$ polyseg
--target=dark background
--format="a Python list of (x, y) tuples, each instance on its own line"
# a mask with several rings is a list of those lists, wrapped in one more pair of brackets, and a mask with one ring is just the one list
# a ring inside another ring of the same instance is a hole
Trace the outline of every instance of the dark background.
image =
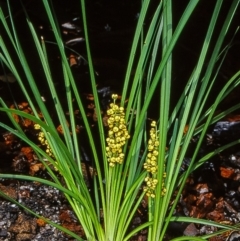
[[(137, 18), (141, 5), (141, 0), (121, 1), (98, 0), (96, 1), (86, 1), (86, 7), (91, 49), (99, 86), (110, 86), (120, 92), (124, 78), (132, 41), (137, 22)], [(197, 62), (202, 43), (205, 36), (212, 12), (216, 1), (201, 0), (183, 32), (173, 53), (173, 95), (177, 98)], [(47, 88), (43, 83), (44, 75), (36, 54), (30, 33), (26, 24), (25, 17), (20, 1), (11, 0), (12, 13), (20, 39), (34, 75), (42, 86), (42, 93), (47, 95)], [(40, 36), (44, 36), (45, 41), (54, 41), (53, 35), (40, 0), (24, 0), (23, 3)], [(239, 35), (238, 33), (221, 70), (217, 80), (218, 83), (214, 90), (215, 96), (223, 84), (238, 70), (240, 65), (239, 56), (240, 50), (239, 43)], [(60, 25), (70, 21), (74, 18), (79, 17), (79, 21), (73, 22), (82, 28), (81, 17), (80, 1), (76, 0), (65, 1), (53, 0), (53, 5)], [(60, 64), (60, 60), (55, 46), (51, 44), (47, 44), (47, 48), (54, 78), (56, 85), (61, 89), (62, 74), (59, 70)], [(80, 91), (86, 92), (90, 91), (87, 66), (82, 63), (74, 70)], [(189, 1), (183, 0), (181, 1), (173, 1), (173, 17), (174, 29), (186, 6)], [(230, 5), (231, 1), (223, 1), (223, 5), (218, 25), (216, 27), (216, 33), (220, 30)], [(232, 24), (228, 35), (226, 39), (225, 44), (231, 39), (239, 23), (239, 9)], [(83, 42), (70, 47), (86, 58), (85, 44)], [(145, 24), (146, 29), (155, 9), (157, 1), (152, 1)], [(84, 36), (83, 32), (77, 33), (62, 34), (64, 41)], [(6, 83), (0, 82), (0, 95), (9, 98)], [(23, 98), (19, 93), (17, 84), (15, 83), (10, 85), (14, 93), (14, 98), (21, 100)], [(6, 10), (6, 1), (0, 1), (2, 7)], [(67, 50), (67, 55), (72, 52)]]

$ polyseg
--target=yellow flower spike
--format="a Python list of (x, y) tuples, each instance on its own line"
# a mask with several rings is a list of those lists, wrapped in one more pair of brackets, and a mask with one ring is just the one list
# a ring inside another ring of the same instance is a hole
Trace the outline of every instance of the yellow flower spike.
[(146, 185), (143, 189), (147, 196), (152, 197), (150, 198), (155, 198), (155, 190), (158, 183), (158, 181), (155, 177), (157, 170), (158, 170), (157, 159), (159, 152), (158, 154), (157, 148), (159, 145), (158, 136), (158, 132), (156, 126), (156, 121), (152, 121), (150, 131), (150, 138), (148, 141), (148, 147), (147, 145), (148, 151), (146, 159), (146, 160), (143, 166), (146, 170), (148, 173), (148, 177), (145, 178), (145, 181)]
[[(45, 151), (49, 156), (53, 157), (53, 154), (48, 142), (46, 139), (45, 135), (41, 130), (37, 135), (37, 137), (41, 145), (45, 147)], [(42, 128), (40, 126), (39, 124), (35, 124), (34, 127), (34, 129), (38, 130)]]
[(108, 159), (110, 168), (111, 167), (115, 167), (115, 163), (121, 164), (123, 162), (124, 156), (122, 149), (122, 148), (126, 142), (127, 139), (131, 136), (128, 134), (126, 126), (124, 108), (120, 107), (116, 104), (115, 103), (118, 98), (118, 94), (113, 94), (112, 97), (113, 101), (114, 102), (110, 104), (110, 107), (108, 111), (107, 109), (108, 120), (107, 122), (109, 127), (108, 136), (106, 139), (107, 144), (106, 151), (106, 155), (109, 156), (109, 153), (113, 153), (112, 154), (111, 158)]

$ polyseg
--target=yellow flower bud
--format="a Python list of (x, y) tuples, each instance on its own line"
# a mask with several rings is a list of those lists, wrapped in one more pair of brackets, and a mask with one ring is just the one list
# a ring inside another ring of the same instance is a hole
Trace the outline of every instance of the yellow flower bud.
[(113, 113), (113, 111), (114, 110), (111, 109), (107, 110), (107, 114), (110, 115), (114, 114)]
[(114, 111), (116, 111), (120, 108), (116, 105), (115, 105), (112, 107)]
[(124, 158), (124, 153), (122, 153), (118, 156), (121, 158)]
[(152, 172), (150, 173), (155, 174), (157, 172), (157, 168), (153, 167), (151, 168), (150, 168), (149, 172)]
[(158, 180), (157, 179), (153, 179), (153, 183), (157, 184), (158, 182)]
[(159, 141), (155, 141), (154, 145), (155, 147), (159, 146)]
[(153, 145), (149, 145), (148, 148), (149, 152), (150, 151), (154, 149), (154, 146)]
[(112, 94), (112, 99), (115, 100), (119, 97), (118, 96), (117, 94)]
[(152, 197), (150, 198), (155, 198), (155, 194), (152, 193), (150, 196)]
[(156, 156), (152, 156), (151, 159), (151, 161), (153, 161), (157, 160)]
[(115, 116), (114, 120), (117, 121), (121, 120), (120, 119), (120, 116)]
[(34, 129), (38, 130), (39, 129), (41, 128), (39, 124), (34, 124)]
[(114, 127), (113, 130), (113, 132), (118, 132), (119, 128), (118, 130), (118, 127)]
[(152, 127), (156, 127), (156, 121), (152, 121), (151, 124)]

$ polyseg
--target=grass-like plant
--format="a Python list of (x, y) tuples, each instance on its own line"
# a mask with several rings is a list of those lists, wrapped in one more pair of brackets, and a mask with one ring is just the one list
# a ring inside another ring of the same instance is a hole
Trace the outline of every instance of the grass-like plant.
[[(42, 0), (55, 37), (62, 63), (62, 70), (69, 116), (66, 117), (62, 104), (63, 96), (60, 97), (55, 88), (44, 39), (39, 39), (27, 14), (26, 18), (45, 76), (55, 107), (59, 122), (63, 129), (63, 139), (58, 132), (47, 107), (43, 101), (37, 84), (30, 68), (15, 27), (10, 5), (8, 0), (8, 10), (9, 22), (6, 21), (6, 13), (0, 10), (1, 25), (8, 36), (5, 40), (0, 36), (0, 60), (14, 75), (34, 114), (31, 115), (18, 110), (10, 109), (0, 98), (1, 106), (0, 111), (7, 113), (12, 125), (0, 122), (0, 126), (13, 133), (33, 148), (51, 177), (51, 181), (32, 176), (7, 174), (0, 174), (0, 178), (11, 178), (35, 181), (58, 188), (64, 193), (85, 232), (86, 240), (111, 241), (130, 240), (132, 236), (147, 228), (149, 241), (163, 240), (170, 222), (174, 221), (195, 223), (216, 226), (224, 230), (233, 228), (218, 223), (187, 217), (175, 217), (174, 212), (186, 180), (193, 171), (216, 154), (240, 142), (238, 140), (221, 147), (199, 159), (198, 154), (203, 139), (209, 126), (231, 112), (239, 108), (240, 103), (215, 115), (215, 111), (219, 104), (240, 82), (240, 70), (228, 80), (211, 105), (207, 106), (212, 91), (217, 82), (219, 72), (230, 45), (222, 46), (240, 0), (233, 0), (219, 33), (215, 28), (223, 2), (223, 0), (217, 0), (202, 45), (197, 62), (188, 80), (183, 80), (185, 87), (181, 95), (172, 108), (169, 107), (173, 97), (171, 93), (174, 86), (172, 78), (172, 65), (174, 61), (174, 49), (179, 37), (197, 6), (199, 0), (190, 0), (175, 28), (172, 28), (172, 4), (170, 0), (161, 0), (156, 6), (147, 30), (142, 31), (148, 8), (154, 1), (147, 0), (143, 1), (133, 41), (125, 79), (121, 94), (121, 104), (116, 100), (118, 96), (114, 95), (108, 111), (108, 128), (104, 128), (91, 56), (84, 0), (81, 0), (81, 6), (91, 85), (96, 109), (99, 140), (96, 139), (88, 120), (81, 96), (78, 91), (65, 53), (65, 49), (58, 25), (48, 0)], [(82, 117), (97, 175), (93, 175), (93, 194), (90, 194), (82, 172), (80, 146), (83, 141), (75, 130), (75, 117), (72, 101), (73, 97), (76, 101)], [(13, 117), (13, 113), (36, 123), (35, 127), (40, 129), (49, 146), (50, 154), (42, 150), (38, 145), (28, 138), (20, 126)], [(145, 194), (148, 196), (148, 221), (130, 231), (131, 222)], [(183, 173), (180, 170), (192, 137), (198, 134), (199, 139), (191, 157), (191, 162)], [(25, 76), (21, 76), (6, 46), (6, 42), (11, 43)], [(79, 240), (83, 238), (41, 216), (46, 221)], [(150, 108), (155, 108), (158, 118), (150, 124), (147, 120)], [(203, 240), (211, 236), (207, 235), (202, 237), (180, 237), (173, 240)], [(55, 172), (49, 167), (49, 163), (55, 167), (64, 179), (64, 183), (60, 182)], [(1, 192), (2, 196), (14, 202), (15, 201)], [(34, 215), (39, 216), (25, 206), (24, 208)], [(135, 72), (134, 77), (130, 76), (134, 66)], [(43, 120), (38, 116), (41, 110)], [(188, 132), (184, 131), (188, 125)]]

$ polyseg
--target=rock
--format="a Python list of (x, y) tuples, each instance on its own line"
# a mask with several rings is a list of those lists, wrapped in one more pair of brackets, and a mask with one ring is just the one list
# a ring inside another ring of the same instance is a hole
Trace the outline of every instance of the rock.
[(183, 233), (185, 236), (196, 236), (199, 232), (199, 231), (193, 223), (192, 223), (190, 224), (186, 227), (186, 228)]
[(234, 169), (229, 167), (228, 168), (222, 167), (220, 167), (220, 171), (221, 175), (223, 178), (227, 178), (231, 179), (234, 175)]

